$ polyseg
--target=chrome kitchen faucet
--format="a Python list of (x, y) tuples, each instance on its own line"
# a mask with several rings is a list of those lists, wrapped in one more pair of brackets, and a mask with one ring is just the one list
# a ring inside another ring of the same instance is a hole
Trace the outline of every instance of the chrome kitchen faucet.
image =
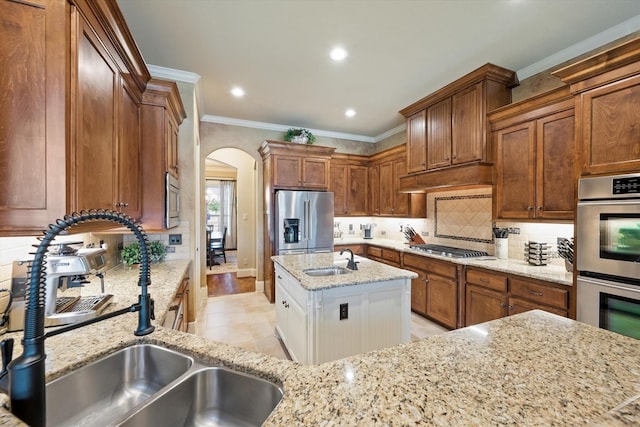
[[(29, 285), (25, 307), (25, 320), (23, 344), (23, 353), (5, 366), (0, 374), (0, 390), (7, 391), (10, 397), (11, 412), (30, 426), (44, 427), (46, 423), (45, 376), (45, 360), (46, 356), (44, 344), (45, 339), (83, 326), (130, 312), (138, 312), (138, 327), (133, 333), (137, 336), (144, 336), (154, 331), (155, 327), (151, 325), (151, 320), (155, 319), (153, 301), (147, 291), (150, 281), (150, 268), (147, 236), (142, 227), (126, 214), (107, 210), (90, 210), (65, 216), (49, 226), (37, 247), (29, 276)], [(126, 308), (81, 322), (55, 329), (45, 334), (44, 330), (45, 310), (45, 260), (49, 245), (56, 236), (71, 226), (89, 221), (105, 220), (124, 225), (132, 231), (140, 244), (141, 252), (141, 263), (139, 277), (140, 294), (137, 302)], [(11, 360), (13, 338), (1, 341), (3, 362)]]

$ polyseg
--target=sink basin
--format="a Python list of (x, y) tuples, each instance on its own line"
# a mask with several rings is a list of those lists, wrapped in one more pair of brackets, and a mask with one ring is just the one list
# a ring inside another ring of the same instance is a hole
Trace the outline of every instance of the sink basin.
[(351, 270), (342, 267), (334, 266), (332, 267), (316, 268), (303, 270), (304, 273), (311, 276), (331, 276), (338, 275), (347, 274), (351, 272)]
[(282, 389), (269, 381), (219, 367), (211, 367), (197, 371), (182, 380), (169, 390), (163, 393), (125, 421), (121, 426), (152, 426), (156, 427), (167, 426), (258, 426), (262, 424), (284, 396)]
[(46, 384), (46, 417), (48, 426), (82, 425), (87, 426), (104, 426), (123, 418), (126, 413), (142, 403), (150, 399), (152, 395), (187, 372), (195, 361), (190, 357), (165, 348), (149, 344), (141, 344), (125, 348)]

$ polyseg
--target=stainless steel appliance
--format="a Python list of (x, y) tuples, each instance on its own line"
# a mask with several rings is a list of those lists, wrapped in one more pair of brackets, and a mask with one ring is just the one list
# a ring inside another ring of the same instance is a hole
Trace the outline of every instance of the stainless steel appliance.
[(488, 256), (488, 253), (483, 251), (478, 251), (440, 245), (432, 244), (419, 244), (415, 245), (410, 245), (409, 248), (431, 254), (443, 256), (451, 258), (464, 258)]
[[(111, 302), (113, 296), (104, 293), (103, 275), (106, 268), (106, 262), (104, 257), (105, 249), (74, 249), (73, 245), (82, 245), (82, 242), (60, 244), (56, 251), (47, 256), (46, 268), (45, 319), (45, 327), (77, 323), (98, 316)], [(9, 314), (8, 331), (22, 330), (24, 326), (25, 294), (28, 283), (28, 273), (30, 261), (14, 261), (12, 276), (12, 291), (14, 298)], [(58, 291), (63, 292), (70, 288), (82, 287), (87, 281), (86, 275), (95, 275), (101, 279), (101, 291), (99, 295), (87, 296), (80, 296), (77, 291), (74, 296), (58, 296)]]
[(177, 227), (179, 224), (180, 218), (180, 194), (179, 181), (174, 176), (167, 172), (166, 171), (165, 182), (166, 186), (165, 195), (165, 225), (167, 229)]
[(581, 275), (627, 281), (634, 280), (640, 285), (640, 174), (584, 178), (579, 180), (578, 190), (577, 223), (576, 241), (577, 247), (577, 269)]
[(596, 326), (640, 339), (640, 174), (622, 175), (584, 178), (579, 180), (576, 235), (577, 289), (577, 320)]
[(333, 219), (334, 205), (332, 192), (294, 191), (279, 190), (275, 194), (275, 228), (276, 254), (333, 252)]

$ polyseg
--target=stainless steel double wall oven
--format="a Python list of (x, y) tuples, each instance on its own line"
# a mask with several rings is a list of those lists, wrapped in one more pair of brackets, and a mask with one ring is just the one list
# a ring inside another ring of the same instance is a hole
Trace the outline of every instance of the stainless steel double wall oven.
[(640, 173), (633, 174), (583, 178), (579, 180), (578, 197), (576, 242), (577, 248), (577, 320), (629, 336), (640, 338)]

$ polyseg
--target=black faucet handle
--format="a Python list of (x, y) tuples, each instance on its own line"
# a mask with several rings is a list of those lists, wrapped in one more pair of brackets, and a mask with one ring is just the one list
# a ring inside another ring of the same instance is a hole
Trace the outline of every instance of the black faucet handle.
[(7, 367), (9, 363), (12, 359), (13, 354), (14, 338), (8, 338), (0, 341), (0, 350), (2, 361), (2, 369), (0, 372), (0, 377), (4, 376), (7, 372)]

